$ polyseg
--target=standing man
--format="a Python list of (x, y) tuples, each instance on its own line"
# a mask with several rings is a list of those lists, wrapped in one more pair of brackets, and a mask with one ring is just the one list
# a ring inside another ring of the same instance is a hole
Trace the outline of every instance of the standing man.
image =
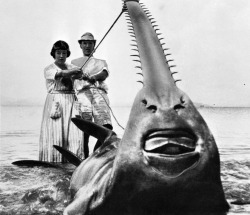
[[(109, 106), (109, 100), (107, 94), (108, 89), (105, 80), (108, 76), (109, 72), (107, 64), (105, 60), (98, 59), (93, 57), (93, 53), (96, 43), (96, 41), (91, 33), (87, 32), (82, 35), (78, 42), (83, 53), (83, 57), (72, 60), (71, 64), (81, 67), (84, 65), (82, 69), (83, 73), (80, 79), (75, 80), (74, 85), (75, 90), (78, 101), (78, 108), (82, 118), (86, 120), (92, 121), (92, 117), (96, 123), (112, 130), (113, 129), (111, 121)], [(84, 150), (85, 158), (89, 157), (89, 149), (88, 145), (89, 139), (89, 135), (84, 133)], [(102, 144), (98, 140), (93, 150), (95, 150)]]

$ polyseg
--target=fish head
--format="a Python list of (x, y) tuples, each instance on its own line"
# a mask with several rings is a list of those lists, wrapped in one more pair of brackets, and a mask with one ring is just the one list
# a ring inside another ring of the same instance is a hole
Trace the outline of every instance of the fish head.
[[(133, 104), (123, 137), (120, 142), (114, 164), (112, 177), (116, 180), (117, 188), (120, 192), (124, 191), (128, 196), (133, 193), (133, 202), (144, 204), (148, 197), (148, 204), (152, 205), (153, 199), (157, 198), (159, 202), (166, 204), (170, 203), (174, 207), (179, 207), (175, 204), (183, 205), (179, 201), (190, 202), (199, 208), (203, 204), (209, 208), (216, 200), (215, 207), (223, 205), (223, 208), (227, 208), (227, 205), (222, 187), (220, 176), (220, 161), (218, 149), (213, 136), (205, 121), (187, 94), (178, 88), (176, 81), (173, 77), (172, 67), (170, 64), (171, 60), (167, 59), (163, 46), (148, 14), (146, 9), (135, 0), (130, 1), (124, 1), (127, 15), (129, 19), (130, 29), (135, 42), (143, 78), (143, 87), (137, 94)], [(217, 196), (212, 203), (208, 199), (213, 196)], [(208, 197), (204, 199), (200, 197), (204, 195)], [(143, 200), (139, 199), (143, 196)]]

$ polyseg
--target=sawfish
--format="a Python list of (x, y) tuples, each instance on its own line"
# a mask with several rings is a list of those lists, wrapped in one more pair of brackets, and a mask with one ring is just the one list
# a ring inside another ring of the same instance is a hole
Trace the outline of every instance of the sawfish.
[(72, 176), (70, 186), (70, 204), (64, 209), (64, 215), (81, 215), (85, 214), (106, 215), (142, 215), (217, 214), (226, 214), (229, 208), (223, 189), (220, 174), (220, 159), (218, 149), (214, 138), (205, 121), (187, 94), (177, 87), (177, 81), (174, 77), (174, 66), (160, 37), (155, 22), (147, 8), (137, 0), (123, 0), (123, 9), (129, 23), (129, 32), (133, 38), (136, 61), (140, 63), (141, 74), (143, 78), (142, 87), (135, 97), (127, 124), (122, 139), (118, 138), (115, 132), (80, 118), (72, 118), (72, 120), (79, 129), (95, 137), (103, 143), (100, 148), (78, 166)]

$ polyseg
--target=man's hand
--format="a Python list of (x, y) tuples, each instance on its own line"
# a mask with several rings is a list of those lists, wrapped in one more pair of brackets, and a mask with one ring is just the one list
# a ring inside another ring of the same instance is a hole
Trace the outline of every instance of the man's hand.
[(82, 79), (87, 81), (91, 84), (93, 84), (97, 81), (96, 80), (93, 76), (92, 78), (89, 73), (85, 72), (84, 74), (83, 72)]
[(70, 75), (80, 75), (82, 72), (83, 71), (79, 68), (74, 68), (69, 70)]
[(90, 77), (88, 80), (89, 83), (94, 84), (96, 81), (97, 80), (93, 77)]
[(82, 79), (85, 80), (89, 80), (90, 76), (90, 74), (86, 72), (85, 71), (82, 75)]

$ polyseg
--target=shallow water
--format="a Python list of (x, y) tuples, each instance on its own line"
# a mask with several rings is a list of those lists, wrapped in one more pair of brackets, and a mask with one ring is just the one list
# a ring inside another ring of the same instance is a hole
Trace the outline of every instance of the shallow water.
[[(0, 214), (61, 214), (64, 208), (68, 203), (68, 188), (71, 175), (75, 167), (72, 165), (61, 165), (59, 169), (38, 167), (30, 168), (22, 168), (11, 165), (11, 162), (23, 159), (32, 159), (36, 160), (38, 156), (38, 144), (42, 107), (1, 107), (1, 133), (0, 139), (1, 143), (0, 164)], [(200, 111), (205, 119), (215, 138), (219, 149), (221, 161), (221, 176), (226, 197), (228, 202), (237, 201), (243, 202), (250, 201), (250, 135), (249, 131), (250, 123), (250, 108), (201, 108)], [(129, 112), (129, 107), (114, 107), (113, 111), (120, 124), (125, 128)], [(246, 205), (232, 205), (228, 215), (245, 214), (250, 214), (250, 204)], [(113, 120), (114, 128), (118, 136), (122, 136), (123, 131)], [(94, 137), (91, 141), (92, 147), (95, 141)]]

